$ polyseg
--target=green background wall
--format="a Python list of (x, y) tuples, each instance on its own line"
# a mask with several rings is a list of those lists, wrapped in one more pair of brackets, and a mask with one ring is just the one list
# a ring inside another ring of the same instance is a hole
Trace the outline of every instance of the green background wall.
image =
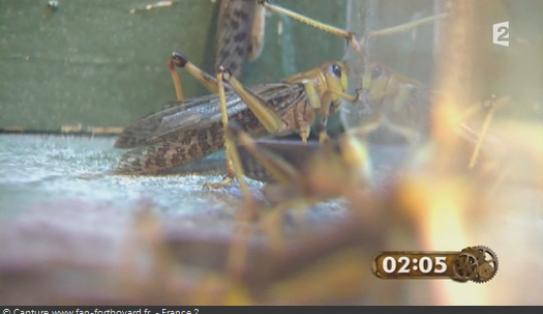
[[(212, 71), (215, 48), (215, 34), (218, 5), (208, 0), (177, 0), (171, 7), (131, 14), (129, 9), (138, 8), (157, 1), (146, 0), (60, 0), (57, 12), (49, 11), (46, 0), (0, 0), (0, 129), (20, 128), (44, 131), (58, 130), (62, 125), (105, 126), (122, 126), (147, 113), (159, 109), (176, 97), (166, 67), (166, 60), (173, 50), (183, 51), (194, 63)], [(329, 59), (342, 58), (344, 51), (344, 42), (298, 23), (272, 14), (268, 16), (264, 52), (258, 60), (246, 67), (243, 81), (250, 83), (275, 81), (290, 74), (316, 65)], [(345, 27), (346, 1), (341, 0), (275, 1), (275, 2), (329, 23)], [(206, 92), (185, 75), (186, 94), (195, 96)], [(278, 35), (278, 28), (282, 28), (282, 36)]]

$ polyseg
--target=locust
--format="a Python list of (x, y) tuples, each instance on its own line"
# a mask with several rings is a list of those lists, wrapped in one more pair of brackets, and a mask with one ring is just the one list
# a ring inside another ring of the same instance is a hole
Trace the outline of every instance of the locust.
[[(289, 77), (280, 83), (258, 85), (250, 88), (245, 88), (233, 76), (229, 76), (228, 89), (225, 94), (228, 117), (243, 126), (244, 130), (255, 136), (266, 134), (280, 135), (294, 133), (298, 133), (303, 142), (308, 140), (311, 126), (315, 120), (323, 133), (328, 115), (337, 109), (341, 99), (353, 99), (346, 93), (348, 71), (344, 62), (328, 62), (319, 67)], [(142, 174), (154, 174), (189, 162), (223, 148), (224, 142), (224, 131), (221, 119), (218, 96), (213, 94), (187, 100), (167, 109), (145, 116), (126, 128), (116, 141), (115, 147), (133, 149), (122, 156), (118, 169), (119, 173)], [(177, 67), (183, 67), (211, 91), (217, 92), (218, 84), (215, 78), (201, 70), (180, 54), (174, 53), (172, 61)]]

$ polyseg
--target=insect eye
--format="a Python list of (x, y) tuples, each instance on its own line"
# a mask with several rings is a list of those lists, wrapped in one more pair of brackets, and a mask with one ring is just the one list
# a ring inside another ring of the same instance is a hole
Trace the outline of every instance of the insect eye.
[(342, 76), (342, 72), (341, 67), (337, 64), (333, 64), (332, 67), (332, 72), (337, 78), (338, 76), (338, 78)]

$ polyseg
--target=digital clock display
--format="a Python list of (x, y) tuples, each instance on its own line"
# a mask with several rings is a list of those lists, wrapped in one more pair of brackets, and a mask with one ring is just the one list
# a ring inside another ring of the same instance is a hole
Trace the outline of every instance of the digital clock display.
[(495, 274), (497, 270), (498, 262), (496, 254), (489, 248), (483, 246), (467, 247), (461, 251), (435, 252), (399, 251), (393, 251), (383, 252), (374, 258), (373, 267), (373, 271), (378, 278), (387, 279), (432, 278), (449, 278), (461, 282), (471, 281), (478, 282), (485, 282), (491, 279)]
[(376, 258), (374, 264), (374, 272), (379, 278), (424, 277), (436, 276), (443, 277), (448, 277), (451, 269), (453, 261), (458, 252), (433, 253), (429, 252), (384, 252)]

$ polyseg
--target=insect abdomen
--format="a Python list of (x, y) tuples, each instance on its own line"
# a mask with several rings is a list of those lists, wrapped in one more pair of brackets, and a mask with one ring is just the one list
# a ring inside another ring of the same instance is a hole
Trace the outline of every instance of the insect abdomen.
[[(155, 143), (130, 150), (122, 156), (117, 168), (117, 173), (124, 174), (158, 174), (163, 173), (172, 168), (194, 161), (223, 148), (224, 144), (224, 130), (221, 122), (213, 122), (206, 128), (193, 129), (182, 132), (169, 134), (161, 137), (159, 141)], [(254, 135), (261, 133), (263, 129), (254, 115), (247, 109), (229, 117), (234, 121), (244, 126), (245, 130)]]
[(166, 136), (156, 143), (131, 150), (123, 155), (117, 167), (117, 172), (125, 174), (158, 174), (172, 168), (200, 158), (210, 153), (218, 150), (222, 148), (224, 141), (224, 132), (220, 123), (213, 123), (210, 127), (203, 129), (188, 130), (180, 134), (174, 134)]

